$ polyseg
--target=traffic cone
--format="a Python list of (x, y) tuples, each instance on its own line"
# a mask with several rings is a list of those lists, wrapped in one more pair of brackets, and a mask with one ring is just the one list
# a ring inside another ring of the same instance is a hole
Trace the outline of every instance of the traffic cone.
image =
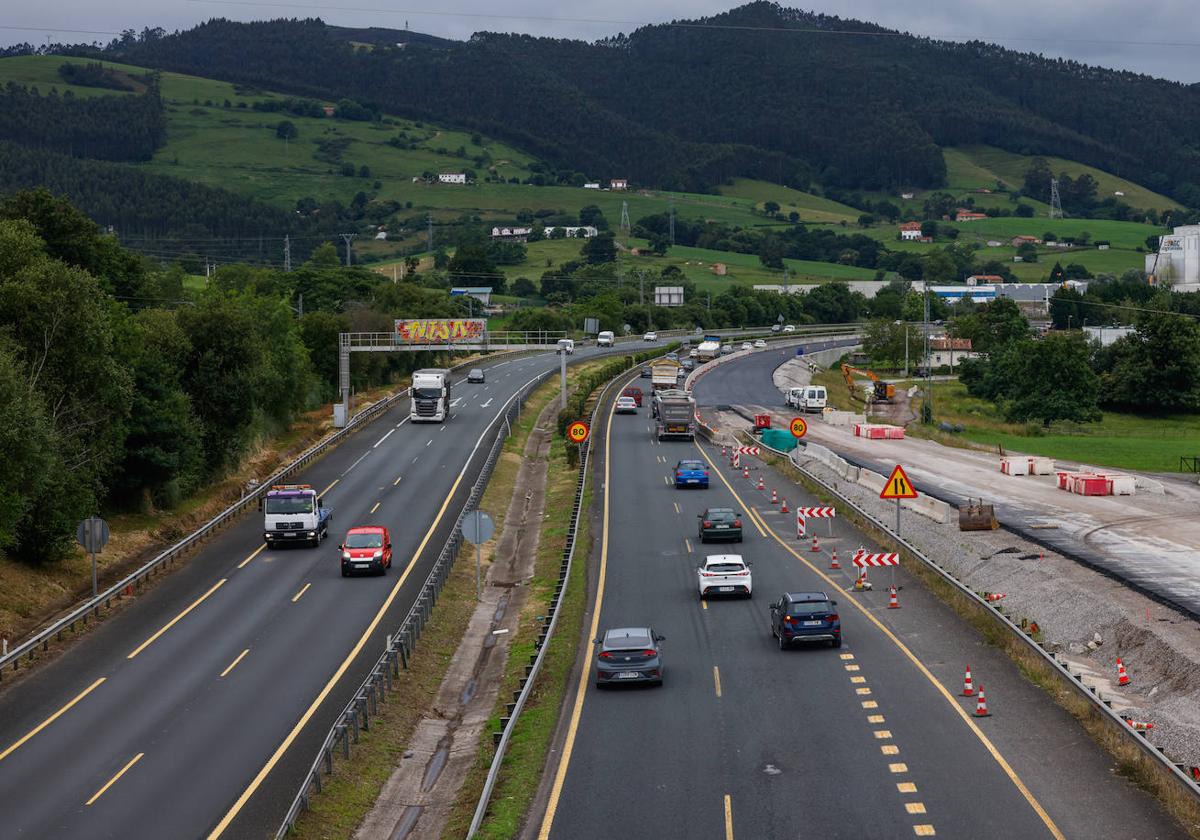
[(986, 717), (991, 715), (988, 709), (983, 685), (979, 685), (979, 690), (976, 709), (974, 713), (974, 717)]
[(772, 487), (771, 494), (771, 504), (773, 505), (778, 504), (778, 498), (776, 489)]
[(973, 685), (972, 676), (969, 664), (966, 667), (964, 682), (964, 686), (960, 696), (974, 696), (975, 690)]
[(1130, 684), (1131, 680), (1127, 673), (1122, 661), (1118, 656), (1117, 660), (1118, 676), (1118, 686), (1124, 686)]
[(899, 609), (900, 607), (898, 600), (897, 591), (894, 586), (890, 588), (890, 595), (888, 607), (890, 609)]
[(836, 548), (832, 553), (830, 569), (836, 570), (841, 568), (837, 555)]
[(760, 473), (756, 489), (760, 491), (765, 491), (765, 485), (764, 480), (762, 475)]
[(744, 467), (743, 470), (743, 476), (745, 479), (749, 479), (749, 472), (748, 467)]
[(728, 450), (726, 446), (722, 446), (722, 457), (724, 458), (729, 457), (728, 454)]
[(1005, 598), (1006, 598), (1006, 593), (985, 593), (985, 599), (989, 602), (996, 602)]
[(1148, 731), (1154, 729), (1154, 724), (1151, 722), (1136, 721), (1130, 717), (1122, 717), (1130, 727), (1136, 731)]
[(782, 501), (781, 509), (781, 513), (791, 513), (786, 499), (785, 497)]
[(818, 539), (815, 534), (812, 539), (811, 550), (813, 552), (819, 552), (820, 548)]

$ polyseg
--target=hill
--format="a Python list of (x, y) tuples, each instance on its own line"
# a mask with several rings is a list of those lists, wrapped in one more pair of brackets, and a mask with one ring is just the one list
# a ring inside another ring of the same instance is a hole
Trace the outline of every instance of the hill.
[[(640, 185), (705, 192), (732, 177), (756, 178), (803, 188), (814, 182), (841, 188), (941, 187), (948, 178), (943, 148), (986, 144), (1012, 153), (1064, 157), (1135, 181), (1191, 207), (1200, 206), (1200, 153), (1191, 140), (1200, 133), (1200, 88), (1008, 50), (978, 42), (958, 44), (911, 37), (864, 22), (806, 13), (765, 2), (755, 2), (709, 18), (646, 27), (596, 44), (484, 32), (448, 49), (358, 48), (318, 20), (243, 23), (215, 20), (176, 35), (120, 47), (113, 56), (153, 67), (211, 75), (307, 95), (349, 96), (401, 115), (467, 125), (519, 146), (560, 168), (575, 167), (593, 177), (627, 177)], [(1154, 131), (1146, 131), (1146, 114), (1155, 114)]]

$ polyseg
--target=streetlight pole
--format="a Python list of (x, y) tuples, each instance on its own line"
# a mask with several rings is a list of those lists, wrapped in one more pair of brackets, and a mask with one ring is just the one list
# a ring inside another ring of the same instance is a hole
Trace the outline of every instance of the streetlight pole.
[(928, 407), (928, 412), (923, 410), (922, 414), (927, 414), (929, 422), (932, 423), (934, 407), (933, 387), (932, 383), (930, 357), (929, 317), (930, 313), (929, 282), (927, 279), (924, 283), (924, 358), (926, 385), (925, 403)]

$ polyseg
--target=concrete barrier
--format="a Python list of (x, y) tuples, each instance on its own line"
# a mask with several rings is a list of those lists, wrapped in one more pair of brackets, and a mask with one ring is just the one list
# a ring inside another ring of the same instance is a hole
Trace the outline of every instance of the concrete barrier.
[[(918, 499), (902, 500), (900, 505), (904, 508), (926, 517), (940, 524), (948, 524), (951, 520), (951, 507), (947, 503), (919, 492)], [(860, 469), (856, 481), (860, 485), (867, 488), (876, 493), (882, 492), (887, 480), (885, 476), (866, 469)]]
[(793, 464), (799, 466), (801, 461), (806, 459), (820, 461), (842, 478), (854, 482), (858, 481), (859, 467), (848, 462), (827, 448), (820, 445), (810, 443), (803, 447), (793, 450), (790, 455)]

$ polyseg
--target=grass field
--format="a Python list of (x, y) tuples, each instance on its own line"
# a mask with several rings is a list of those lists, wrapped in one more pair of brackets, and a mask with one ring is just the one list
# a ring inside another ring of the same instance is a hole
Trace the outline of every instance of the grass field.
[(720, 195), (747, 201), (760, 210), (766, 201), (773, 200), (781, 206), (781, 212), (785, 215), (794, 210), (798, 212), (802, 220), (837, 223), (844, 221), (851, 223), (856, 222), (862, 211), (835, 201), (769, 182), (742, 178), (735, 178), (732, 185), (719, 187)]
[(1002, 446), (1006, 449), (1082, 463), (1150, 472), (1178, 472), (1180, 456), (1200, 455), (1200, 416), (1186, 415), (1151, 417), (1105, 412), (1102, 421), (1092, 424), (1056, 423), (1044, 432), (1039, 425), (1005, 423), (992, 404), (968, 395), (964, 386), (957, 382), (935, 383), (934, 404), (937, 421), (962, 424), (966, 429), (961, 436), (975, 442)]

